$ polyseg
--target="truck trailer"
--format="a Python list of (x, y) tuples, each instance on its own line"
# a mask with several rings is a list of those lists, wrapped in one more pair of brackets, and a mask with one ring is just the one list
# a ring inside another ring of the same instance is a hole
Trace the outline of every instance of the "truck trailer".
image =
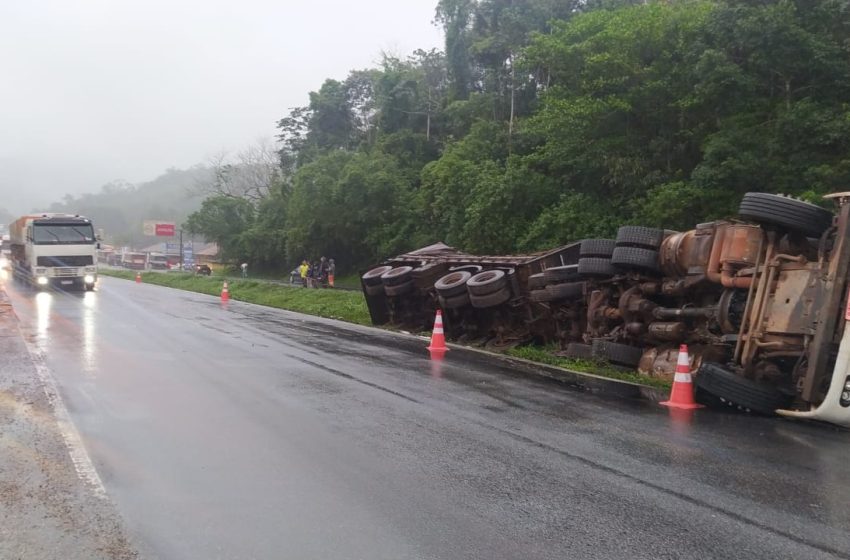
[(469, 255), (439, 244), (401, 255), (362, 275), (362, 288), (374, 323), (397, 323), (412, 329), (426, 328), (436, 309), (441, 309), (448, 339), (482, 344), (495, 350), (526, 343), (554, 344), (561, 356), (604, 361), (650, 377), (672, 380), (675, 374), (679, 344), (688, 344), (698, 399), (707, 404), (730, 406), (758, 413), (819, 420), (850, 427), (850, 301), (850, 192), (827, 195), (836, 212), (791, 197), (755, 192), (744, 195), (736, 218), (700, 224), (686, 232), (630, 225), (620, 227), (614, 239), (586, 239), (536, 255), (485, 257)]
[(93, 290), (97, 280), (96, 250), (98, 244), (91, 221), (79, 215), (45, 213), (22, 216), (9, 226), (11, 267), (14, 278), (41, 288), (50, 286), (65, 289), (76, 289)]

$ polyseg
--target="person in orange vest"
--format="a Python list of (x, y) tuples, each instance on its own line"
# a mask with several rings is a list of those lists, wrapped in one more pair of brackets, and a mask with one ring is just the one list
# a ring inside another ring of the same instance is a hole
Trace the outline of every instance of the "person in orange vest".
[(335, 266), (335, 262), (332, 257), (328, 262), (328, 281), (329, 287), (334, 288)]

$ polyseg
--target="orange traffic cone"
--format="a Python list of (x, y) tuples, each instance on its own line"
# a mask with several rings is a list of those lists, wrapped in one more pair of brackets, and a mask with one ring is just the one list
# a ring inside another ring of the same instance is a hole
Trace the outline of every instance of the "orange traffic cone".
[(431, 351), (432, 355), (437, 354), (441, 355), (449, 350), (446, 345), (441, 310), (437, 309), (430, 345), (426, 348)]
[(689, 362), (688, 349), (686, 344), (681, 344), (679, 352), (675, 376), (669, 400), (659, 403), (665, 406), (682, 409), (691, 409), (702, 408), (703, 406), (695, 402), (693, 385)]
[(223, 286), (221, 293), (221, 301), (224, 302), (228, 302), (230, 298), (229, 293), (228, 285), (226, 281), (224, 281)]
[(137, 272), (135, 279), (136, 284), (137, 283), (141, 283), (142, 281), (141, 275), (140, 272)]

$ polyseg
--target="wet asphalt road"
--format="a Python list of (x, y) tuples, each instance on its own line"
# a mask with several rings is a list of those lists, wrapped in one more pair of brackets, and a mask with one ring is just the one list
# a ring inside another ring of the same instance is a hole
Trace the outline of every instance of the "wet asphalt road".
[(546, 381), (515, 374), (503, 366), (454, 352), (441, 364), (430, 363), (421, 341), (235, 302), (223, 309), (216, 298), (104, 278), (98, 292), (85, 294), (37, 294), (6, 286), (26, 337), (45, 358), (109, 494), (145, 557), (169, 559), (321, 559), (850, 558), (850, 434), (826, 428), (714, 411), (698, 411), (688, 423), (671, 418), (664, 408), (589, 395)]

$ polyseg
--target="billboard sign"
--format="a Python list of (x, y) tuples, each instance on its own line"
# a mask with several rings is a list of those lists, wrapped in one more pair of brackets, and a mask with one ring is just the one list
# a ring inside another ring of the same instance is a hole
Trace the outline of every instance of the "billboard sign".
[(174, 223), (157, 223), (155, 227), (155, 235), (160, 236), (173, 237), (175, 234), (176, 228)]
[(194, 260), (193, 243), (185, 243), (183, 247), (183, 259), (184, 265), (194, 265)]
[(175, 235), (176, 227), (173, 222), (163, 222), (152, 220), (146, 220), (143, 224), (143, 233), (147, 236), (155, 236), (172, 237)]

